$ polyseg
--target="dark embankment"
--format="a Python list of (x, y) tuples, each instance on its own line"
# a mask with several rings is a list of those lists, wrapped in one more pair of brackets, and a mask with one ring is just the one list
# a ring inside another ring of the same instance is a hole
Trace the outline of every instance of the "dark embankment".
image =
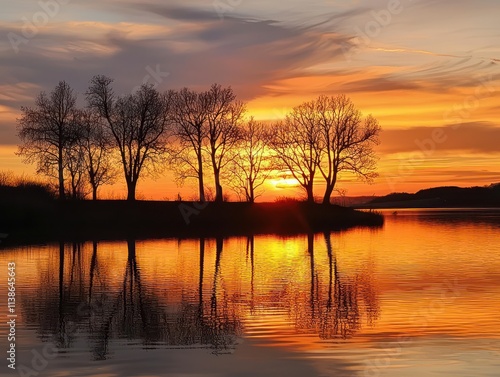
[(55, 203), (54, 195), (48, 187), (35, 183), (24, 183), (13, 185), (0, 185), (0, 233), (4, 233), (9, 235), (9, 242), (12, 235), (19, 235), (21, 241), (23, 236), (30, 237), (39, 237), (49, 234), (51, 223), (56, 216), (55, 211)]
[(191, 237), (232, 236), (254, 234), (290, 234), (343, 229), (356, 226), (382, 226), (384, 217), (376, 213), (362, 212), (347, 208), (331, 205), (325, 206), (317, 204), (311, 205), (299, 202), (250, 204), (246, 203), (208, 203), (204, 205), (190, 202), (124, 201), (78, 201), (34, 200), (30, 201), (8, 200), (0, 199), (0, 233), (9, 233), (9, 243), (45, 242), (62, 239), (69, 240), (141, 238), (172, 237), (187, 238)]

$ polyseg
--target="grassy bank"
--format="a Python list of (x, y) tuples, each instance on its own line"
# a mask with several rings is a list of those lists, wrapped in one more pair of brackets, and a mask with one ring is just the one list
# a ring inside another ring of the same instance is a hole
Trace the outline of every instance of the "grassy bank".
[(205, 205), (189, 202), (139, 201), (135, 202), (117, 201), (35, 201), (29, 202), (0, 200), (0, 233), (9, 233), (9, 239), (19, 241), (26, 240), (85, 239), (112, 239), (162, 237), (192, 237), (231, 236), (255, 234), (291, 234), (343, 229), (356, 226), (381, 226), (384, 218), (379, 214), (356, 211), (352, 209), (331, 205), (309, 204), (300, 202), (251, 204), (247, 203), (206, 203)]

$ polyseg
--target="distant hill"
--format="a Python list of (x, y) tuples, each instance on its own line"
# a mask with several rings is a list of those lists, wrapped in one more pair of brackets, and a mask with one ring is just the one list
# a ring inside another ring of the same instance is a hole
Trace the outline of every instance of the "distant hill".
[(489, 186), (481, 187), (470, 187), (466, 188), (454, 186), (450, 186), (438, 187), (421, 190), (413, 194), (409, 193), (392, 193), (388, 195), (372, 199), (362, 206), (368, 208), (400, 208), (449, 207), (500, 207), (500, 182)]
[(377, 197), (372, 195), (373, 196), (338, 196), (332, 197), (331, 202), (333, 204), (348, 207), (352, 207), (361, 206), (369, 202), (375, 198)]

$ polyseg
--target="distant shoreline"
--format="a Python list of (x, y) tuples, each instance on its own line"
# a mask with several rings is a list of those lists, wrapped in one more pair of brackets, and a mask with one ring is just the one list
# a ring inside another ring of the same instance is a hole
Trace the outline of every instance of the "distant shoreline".
[(476, 207), (472, 206), (468, 207), (463, 206), (461, 207), (454, 206), (446, 207), (386, 207), (368, 208), (360, 206), (358, 207), (350, 207), (354, 209), (366, 211), (367, 210), (387, 211), (394, 210), (413, 211), (411, 210), (426, 212), (424, 211), (433, 212), (456, 212), (460, 211), (467, 212), (484, 212), (488, 211), (495, 212), (500, 211), (500, 206), (496, 207)]
[(365, 197), (358, 197), (344, 198), (344, 202), (352, 208), (365, 209), (387, 209), (410, 208), (500, 208), (500, 183), (482, 187), (463, 187), (449, 186), (424, 189), (414, 193), (401, 192), (373, 198)]
[(441, 209), (445, 210), (454, 209), (500, 209), (500, 205), (493, 203), (490, 205), (480, 204), (482, 205), (462, 205), (454, 204), (446, 205), (446, 203), (435, 202), (431, 201), (407, 201), (403, 202), (392, 202), (371, 204), (357, 205), (351, 206), (351, 208), (359, 210), (381, 210), (388, 209), (386, 210), (395, 209)]

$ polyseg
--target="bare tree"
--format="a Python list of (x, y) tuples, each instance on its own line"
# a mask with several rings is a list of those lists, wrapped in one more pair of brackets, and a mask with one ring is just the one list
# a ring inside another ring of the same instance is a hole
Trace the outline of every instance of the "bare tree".
[(272, 138), (270, 143), (276, 165), (281, 170), (285, 170), (291, 174), (305, 191), (307, 196), (307, 201), (313, 204), (314, 200), (313, 190), (315, 177), (320, 163), (321, 153), (321, 136), (319, 127), (316, 121), (316, 116), (315, 109), (312, 103), (306, 102), (296, 107), (286, 116), (285, 120), (274, 125)]
[(314, 202), (313, 193), (314, 180), (319, 170), (326, 183), (323, 199), (324, 205), (330, 203), (330, 199), (340, 172), (349, 171), (368, 181), (376, 176), (375, 172), (376, 160), (373, 148), (378, 142), (380, 127), (374, 117), (368, 116), (363, 120), (360, 111), (355, 108), (351, 100), (343, 95), (329, 97), (323, 96), (295, 107), (285, 120), (277, 125), (273, 137), (272, 144), (277, 160), (281, 162), (282, 169), (287, 169), (290, 173), (306, 191), (308, 202)]
[(329, 204), (331, 196), (340, 173), (348, 171), (367, 181), (371, 181), (375, 177), (376, 157), (372, 146), (379, 143), (378, 137), (380, 130), (377, 120), (370, 115), (363, 120), (361, 113), (354, 105), (350, 99), (344, 95), (330, 97), (321, 96), (309, 104), (314, 110), (320, 130), (323, 148), (322, 160), (319, 169), (326, 182), (326, 187), (323, 199), (323, 204)]
[(177, 144), (171, 149), (171, 164), (178, 179), (182, 181), (188, 178), (194, 178), (198, 180), (199, 194), (199, 198), (200, 202), (206, 202), (205, 194), (203, 164), (204, 163), (203, 152), (203, 143), (207, 136), (207, 129), (206, 125), (208, 106), (206, 95), (191, 90), (185, 88), (173, 94), (173, 107), (172, 116), (175, 123), (175, 128), (174, 133), (176, 137)]
[(80, 138), (79, 134), (75, 134), (75, 140), (64, 148), (63, 154), (65, 163), (65, 180), (67, 188), (65, 189), (67, 194), (74, 200), (79, 199), (83, 199), (85, 196), (85, 182), (84, 178), (85, 174), (84, 157), (84, 151), (80, 142)]
[(87, 94), (87, 100), (90, 108), (96, 110), (105, 121), (119, 154), (123, 169), (128, 191), (127, 199), (133, 201), (135, 197), (137, 182), (144, 173), (154, 173), (162, 167), (167, 147), (166, 139), (170, 130), (171, 91), (164, 94), (159, 93), (152, 85), (142, 85), (139, 90), (130, 95), (117, 97), (114, 92), (111, 85), (113, 80), (105, 76), (95, 76), (91, 81)]
[(261, 195), (261, 190), (259, 190), (271, 173), (270, 157), (267, 150), (270, 136), (268, 131), (264, 124), (256, 121), (252, 117), (247, 124), (240, 129), (241, 137), (234, 154), (230, 168), (231, 176), (229, 179), (230, 184), (239, 196), (243, 196), (247, 202), (253, 203), (257, 197)]
[(209, 155), (213, 171), (216, 194), (215, 202), (223, 202), (223, 192), (221, 182), (221, 172), (230, 160), (230, 152), (240, 140), (239, 128), (245, 108), (243, 103), (236, 101), (236, 97), (233, 91), (230, 87), (224, 88), (217, 84), (213, 84), (210, 89), (205, 95), (208, 99), (208, 115), (207, 119), (208, 123), (208, 144), (206, 150)]
[(79, 122), (80, 134), (79, 143), (83, 156), (83, 164), (92, 192), (92, 199), (97, 200), (98, 188), (105, 184), (110, 184), (114, 182), (116, 172), (112, 165), (112, 141), (105, 129), (103, 120), (96, 111), (90, 110), (80, 111)]
[(65, 180), (64, 176), (65, 164), (65, 149), (75, 141), (73, 134), (76, 110), (76, 96), (73, 90), (66, 81), (61, 81), (51, 93), (41, 92), (36, 99), (35, 107), (21, 107), (22, 114), (18, 122), (18, 135), (21, 140), (18, 154), (24, 157), (27, 163), (36, 162), (38, 172), (57, 179), (58, 183), (59, 199), (65, 199)]

